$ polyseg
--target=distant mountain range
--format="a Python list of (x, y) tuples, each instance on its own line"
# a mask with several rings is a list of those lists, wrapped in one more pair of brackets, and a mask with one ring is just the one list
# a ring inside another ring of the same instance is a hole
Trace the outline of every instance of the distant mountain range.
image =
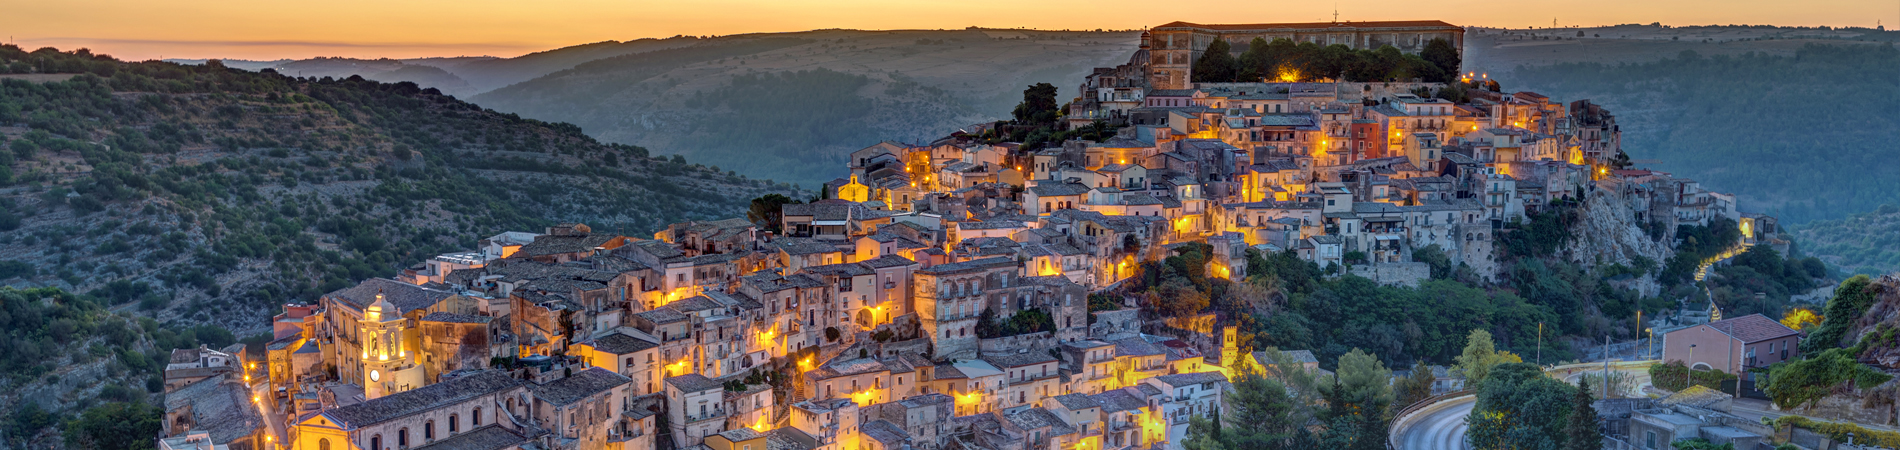
[[(1044, 81), (1058, 86), (1065, 102), (1088, 69), (1125, 63), (1135, 49), (1139, 33), (970, 29), (886, 31), (829, 30), (700, 38), (684, 37), (586, 44), (511, 58), (470, 57), (397, 60), (320, 59), (292, 61), (226, 61), (229, 66), (250, 69), (272, 68), (287, 75), (346, 77), (353, 74), (384, 82), (412, 81), (496, 110), (544, 120), (573, 123), (602, 141), (645, 146), (657, 154), (681, 154), (721, 169), (808, 186), (838, 176), (844, 154), (882, 140), (922, 142), (974, 123), (1006, 118), (1026, 85)], [(1691, 52), (1700, 56), (1793, 55), (1806, 45), (1893, 45), (1900, 33), (1881, 30), (1751, 26), (1676, 27), (1635, 24), (1593, 28), (1515, 29), (1470, 28), (1466, 36), (1465, 68), (1503, 81), (1506, 91), (1534, 90), (1568, 101), (1589, 97), (1619, 114), (1630, 154), (1682, 175), (1714, 182), (1713, 189), (1741, 193), (1745, 205), (1785, 213), (1796, 222), (1865, 211), (1893, 197), (1817, 205), (1792, 203), (1780, 187), (1721, 178), (1730, 163), (1719, 150), (1671, 134), (1688, 107), (1633, 89), (1613, 89), (1619, 76), (1644, 76), (1609, 66), (1592, 86), (1553, 78), (1551, 71), (1519, 73), (1519, 68), (1572, 63), (1624, 64), (1658, 61)], [(1858, 133), (1842, 121), (1822, 121), (1817, 128), (1789, 132), (1837, 134)], [(1697, 122), (1711, 135), (1746, 132), (1735, 122)], [(1855, 117), (1884, 114), (1875, 110), (1837, 111)], [(1883, 99), (1891, 91), (1875, 88), (1863, 94)], [(1860, 102), (1832, 106), (1855, 108)]]

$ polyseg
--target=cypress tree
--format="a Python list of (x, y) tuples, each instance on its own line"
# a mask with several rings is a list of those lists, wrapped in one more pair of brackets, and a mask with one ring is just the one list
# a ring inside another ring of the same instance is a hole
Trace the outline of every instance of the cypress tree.
[(1573, 410), (1568, 419), (1564, 433), (1566, 438), (1563, 450), (1601, 450), (1603, 445), (1597, 413), (1592, 404), (1593, 400), (1584, 379), (1580, 378), (1573, 401)]

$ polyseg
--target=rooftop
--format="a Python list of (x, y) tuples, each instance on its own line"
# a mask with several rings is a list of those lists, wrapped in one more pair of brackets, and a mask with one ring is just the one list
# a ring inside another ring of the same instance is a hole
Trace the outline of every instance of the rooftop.
[(361, 427), (441, 408), (477, 397), (521, 386), (519, 381), (500, 371), (482, 371), (473, 374), (331, 410), (324, 413), (337, 422), (350, 428)]
[(557, 406), (563, 406), (628, 383), (632, 380), (627, 377), (599, 367), (592, 367), (567, 377), (544, 384), (531, 386), (530, 389), (537, 398)]

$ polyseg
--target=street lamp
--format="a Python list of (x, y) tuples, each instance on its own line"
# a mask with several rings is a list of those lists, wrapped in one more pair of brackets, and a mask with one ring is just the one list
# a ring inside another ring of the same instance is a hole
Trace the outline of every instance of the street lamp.
[(1689, 351), (1688, 356), (1690, 365), (1685, 372), (1685, 390), (1692, 383), (1693, 365), (1693, 352), (1697, 345), (1692, 343), (1689, 347)]

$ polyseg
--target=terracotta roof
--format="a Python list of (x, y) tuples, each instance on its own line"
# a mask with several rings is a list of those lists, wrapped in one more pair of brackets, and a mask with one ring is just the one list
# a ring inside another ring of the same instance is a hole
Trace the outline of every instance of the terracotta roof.
[(1799, 334), (1798, 332), (1760, 314), (1751, 315), (1711, 322), (1707, 325), (1723, 333), (1747, 343), (1752, 343)]

